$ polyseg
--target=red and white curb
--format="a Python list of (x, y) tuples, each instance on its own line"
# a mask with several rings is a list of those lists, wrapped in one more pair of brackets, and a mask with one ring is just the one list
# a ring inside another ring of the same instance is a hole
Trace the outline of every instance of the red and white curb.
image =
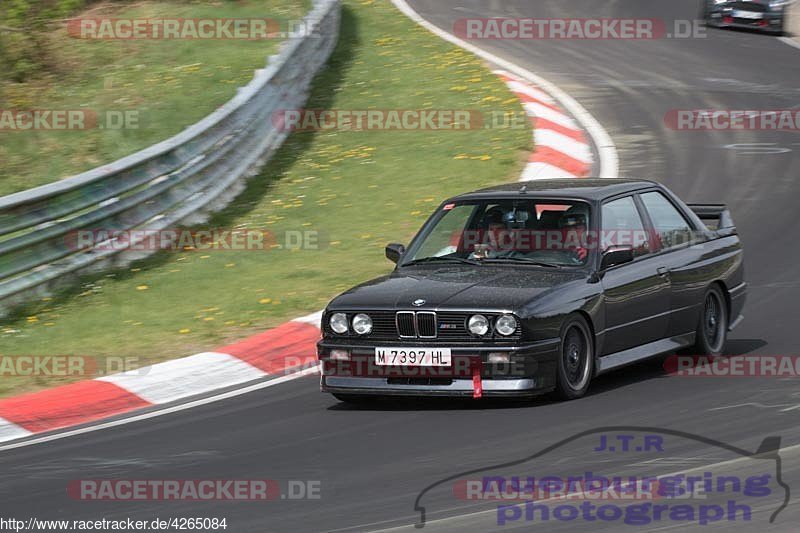
[(532, 122), (535, 147), (521, 176), (521, 181), (552, 178), (568, 178), (585, 177), (590, 174), (593, 163), (592, 150), (583, 130), (561, 107), (556, 100), (536, 85), (504, 70), (495, 70), (495, 74), (505, 81), (508, 87), (521, 101), (526, 114)]
[(321, 311), (311, 315), (293, 320), (278, 327), (214, 351), (202, 353), (137, 369), (132, 371), (66, 385), (0, 400), (0, 442), (17, 439), (39, 433), (83, 424), (144, 408), (161, 405), (260, 379), (270, 375), (282, 375), (306, 369), (316, 364), (316, 342), (320, 336)]

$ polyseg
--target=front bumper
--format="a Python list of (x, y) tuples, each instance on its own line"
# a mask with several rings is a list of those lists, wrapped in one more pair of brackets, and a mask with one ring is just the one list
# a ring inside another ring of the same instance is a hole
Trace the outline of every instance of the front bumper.
[[(448, 384), (433, 384), (415, 383), (410, 379), (408, 384), (390, 384), (388, 378), (378, 378), (322, 376), (321, 381), (321, 391), (331, 393), (388, 396), (433, 396), (456, 397), (474, 397), (474, 388), (472, 380), (462, 379), (454, 379)], [(537, 385), (537, 378), (525, 378), (521, 379), (486, 379), (482, 381), (482, 396), (495, 397), (509, 397), (534, 396), (552, 390)]]
[[(320, 387), (323, 392), (340, 394), (395, 396), (500, 397), (519, 397), (532, 396), (554, 390), (557, 360), (560, 339), (555, 338), (517, 346), (469, 346), (447, 345), (452, 350), (453, 366), (443, 368), (419, 367), (376, 367), (373, 363), (375, 346), (351, 345), (325, 340), (318, 342), (318, 355), (322, 364)], [(331, 350), (347, 350), (352, 360), (346, 363), (330, 360)], [(510, 359), (509, 363), (488, 363), (488, 353), (507, 352)], [(381, 346), (392, 346), (392, 343), (381, 343)]]
[(713, 9), (709, 12), (707, 21), (710, 25), (718, 27), (731, 28), (751, 29), (770, 32), (782, 32), (784, 25), (784, 11), (765, 11), (760, 18), (754, 19), (735, 17), (735, 11), (730, 8), (719, 8)]

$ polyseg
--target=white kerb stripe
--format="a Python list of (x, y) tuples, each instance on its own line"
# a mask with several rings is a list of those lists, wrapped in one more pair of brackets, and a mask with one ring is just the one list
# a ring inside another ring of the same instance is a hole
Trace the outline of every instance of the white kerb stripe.
[(291, 321), (297, 322), (301, 322), (309, 324), (314, 326), (320, 328), (322, 317), (323, 311), (319, 311), (303, 317), (296, 318)]
[(553, 105), (555, 103), (551, 97), (542, 91), (530, 85), (517, 82), (507, 82), (507, 86), (516, 94), (523, 94), (540, 102)]
[(3, 418), (0, 418), (0, 442), (16, 439), (28, 436), (32, 434), (31, 432)]
[(542, 162), (535, 162), (527, 164), (521, 176), (520, 181), (554, 178), (573, 178), (578, 177), (573, 174), (565, 170), (550, 164)]
[(500, 69), (496, 69), (492, 71), (494, 75), (500, 76), (504, 76), (516, 81), (520, 82), (524, 81), (521, 78), (514, 74), (506, 70)]
[(537, 148), (543, 146), (548, 147), (565, 154), (576, 160), (589, 164), (592, 162), (592, 155), (591, 150), (588, 144), (582, 143), (553, 130), (543, 129), (535, 129), (534, 134), (535, 144)]
[(538, 117), (549, 120), (557, 124), (577, 131), (581, 131), (576, 123), (568, 116), (558, 112), (544, 105), (532, 102), (526, 102), (523, 105), (528, 116), (534, 117)]
[(227, 354), (211, 352), (206, 352), (187, 357), (101, 378), (100, 380), (112, 383), (154, 404), (161, 404), (261, 378), (268, 374), (261, 370), (239, 359)]

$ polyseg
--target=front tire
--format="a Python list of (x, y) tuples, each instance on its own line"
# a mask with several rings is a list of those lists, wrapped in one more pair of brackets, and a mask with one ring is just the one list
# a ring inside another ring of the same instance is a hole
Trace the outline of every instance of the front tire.
[(559, 397), (565, 400), (577, 399), (584, 396), (589, 387), (594, 369), (594, 343), (591, 331), (585, 319), (579, 315), (574, 315), (567, 319), (562, 328), (560, 348), (557, 369), (557, 386), (556, 390)]
[(714, 285), (706, 291), (696, 333), (695, 351), (697, 355), (722, 355), (727, 341), (728, 323), (728, 313), (726, 301), (719, 287)]

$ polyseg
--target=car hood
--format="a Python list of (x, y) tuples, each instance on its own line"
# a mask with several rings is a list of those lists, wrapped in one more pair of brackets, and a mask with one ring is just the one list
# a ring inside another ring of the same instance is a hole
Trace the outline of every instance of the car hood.
[[(334, 299), (329, 305), (330, 309), (343, 310), (448, 309), (472, 309), (517, 311), (538, 297), (567, 283), (586, 279), (586, 273), (569, 269), (555, 270), (542, 268), (505, 266), (501, 267), (483, 266), (472, 268), (464, 266), (450, 266), (435, 268), (423, 268), (409, 267), (396, 270), (392, 274), (375, 279), (353, 288)], [(424, 304), (417, 306), (411, 304), (418, 300), (425, 300)]]

